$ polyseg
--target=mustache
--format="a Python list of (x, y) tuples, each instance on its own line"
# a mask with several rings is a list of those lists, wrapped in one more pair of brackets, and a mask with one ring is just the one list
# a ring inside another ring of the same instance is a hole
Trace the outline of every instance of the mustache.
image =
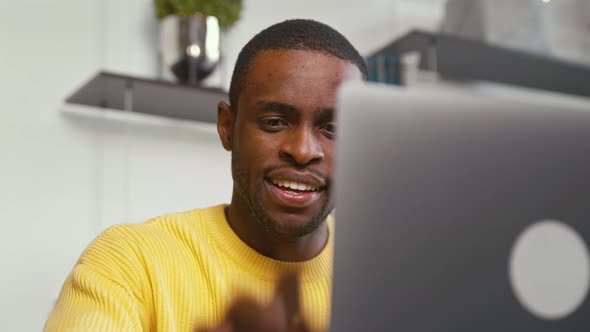
[(276, 165), (270, 166), (264, 169), (264, 173), (266, 177), (269, 173), (270, 173), (277, 170), (284, 169), (294, 170), (300, 172), (304, 171), (312, 173), (316, 176), (320, 178), (326, 185), (330, 185), (331, 180), (329, 175), (315, 168), (311, 167), (293, 167), (292, 165), (286, 164), (284, 165)]

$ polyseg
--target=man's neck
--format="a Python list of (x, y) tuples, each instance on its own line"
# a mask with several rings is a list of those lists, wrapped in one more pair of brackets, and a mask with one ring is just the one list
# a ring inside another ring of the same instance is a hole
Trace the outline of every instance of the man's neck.
[(254, 218), (246, 205), (232, 200), (232, 202), (225, 210), (226, 218), (231, 228), (238, 236), (243, 241), (249, 246), (261, 254), (270, 258), (281, 261), (294, 262), (299, 262), (311, 259), (318, 255), (326, 245), (328, 238), (328, 230), (327, 223), (323, 222), (318, 228), (311, 233), (300, 237), (288, 237), (273, 233), (265, 229), (262, 224)]

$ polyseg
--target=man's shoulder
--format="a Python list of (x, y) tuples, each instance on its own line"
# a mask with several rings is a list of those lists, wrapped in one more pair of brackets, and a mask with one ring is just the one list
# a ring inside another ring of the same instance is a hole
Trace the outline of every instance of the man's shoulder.
[(97, 237), (92, 246), (125, 247), (131, 250), (145, 248), (154, 248), (164, 244), (168, 245), (188, 243), (193, 242), (194, 240), (207, 235), (207, 224), (211, 222), (216, 222), (220, 217), (224, 216), (223, 212), (225, 205), (219, 205), (206, 208), (202, 208), (179, 212), (166, 214), (141, 223), (132, 223), (115, 225), (110, 227)]
[(152, 219), (146, 222), (137, 224), (131, 224), (131, 227), (150, 229), (157, 229), (165, 231), (172, 231), (185, 228), (196, 229), (202, 228), (203, 224), (209, 222), (216, 221), (223, 218), (225, 205), (210, 206), (212, 207), (194, 209), (186, 211), (166, 214)]

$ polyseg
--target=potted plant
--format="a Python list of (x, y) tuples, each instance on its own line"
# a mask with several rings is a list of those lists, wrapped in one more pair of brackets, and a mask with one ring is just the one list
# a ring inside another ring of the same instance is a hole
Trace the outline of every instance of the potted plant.
[(242, 0), (154, 0), (156, 14), (160, 22), (160, 76), (165, 79), (175, 78), (183, 83), (196, 84), (207, 76), (214, 70), (220, 59), (220, 29), (226, 29), (234, 25), (239, 18), (242, 7)]
[(206, 16), (212, 16), (217, 18), (221, 28), (229, 28), (239, 19), (242, 6), (242, 0), (154, 0), (157, 18), (161, 20), (168, 16), (173, 15), (184, 17), (189, 17), (194, 15), (197, 13), (201, 13)]

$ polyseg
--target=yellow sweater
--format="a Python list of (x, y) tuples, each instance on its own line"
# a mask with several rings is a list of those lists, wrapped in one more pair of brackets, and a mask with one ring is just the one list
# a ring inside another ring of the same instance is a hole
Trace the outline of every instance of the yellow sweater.
[(326, 330), (329, 324), (333, 250), (333, 220), (328, 220), (330, 237), (325, 248), (317, 257), (305, 262), (295, 263), (276, 261), (260, 254), (241, 241), (228, 225), (224, 212), (224, 205), (163, 216), (141, 224), (133, 224), (114, 226), (103, 233), (87, 248), (65, 282), (57, 303), (46, 324), (44, 331), (191, 331), (196, 327), (211, 327), (220, 322), (231, 304), (240, 296), (249, 296), (263, 303), (270, 301), (281, 273), (294, 268), (300, 270), (301, 282), (301, 299), (303, 315), (312, 330)]

